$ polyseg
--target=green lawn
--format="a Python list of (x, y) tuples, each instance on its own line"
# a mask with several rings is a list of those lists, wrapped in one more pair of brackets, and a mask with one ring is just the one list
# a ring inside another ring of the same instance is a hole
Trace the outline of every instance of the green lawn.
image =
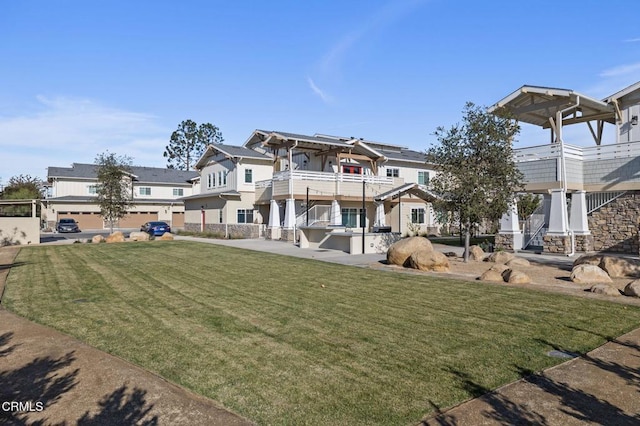
[(640, 325), (640, 309), (616, 304), (493, 285), (357, 268), (204, 244), (176, 241), (168, 242), (50, 246), (23, 248), (16, 261), (20, 263), (9, 275), (3, 304), (14, 312), (74, 336), (94, 346), (117, 355), (215, 400), (261, 424), (416, 424), (436, 407), (444, 408), (521, 377), (524, 371), (538, 371), (561, 361), (544, 355), (555, 347), (575, 352), (587, 351)]

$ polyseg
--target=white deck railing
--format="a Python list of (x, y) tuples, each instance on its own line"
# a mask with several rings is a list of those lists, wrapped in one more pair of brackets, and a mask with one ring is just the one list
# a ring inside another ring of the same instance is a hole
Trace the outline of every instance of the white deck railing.
[(337, 182), (362, 182), (363, 180), (368, 183), (377, 184), (383, 184), (392, 185), (394, 182), (392, 177), (367, 175), (322, 172), (312, 171), (299, 171), (286, 171), (274, 173), (273, 178), (274, 181), (294, 179), (292, 180), (307, 180), (314, 181)]
[[(640, 141), (633, 141), (635, 142), (620, 143), (597, 146), (586, 147), (564, 144), (565, 158), (583, 161), (591, 161), (624, 158), (640, 157)], [(515, 162), (524, 162), (560, 158), (561, 154), (560, 144), (555, 143), (517, 149), (514, 150)]]

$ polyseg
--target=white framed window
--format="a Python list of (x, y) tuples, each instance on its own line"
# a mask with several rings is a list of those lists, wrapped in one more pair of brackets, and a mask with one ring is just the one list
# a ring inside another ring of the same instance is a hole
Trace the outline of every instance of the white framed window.
[(222, 174), (222, 185), (225, 186), (227, 185), (227, 177), (228, 173), (227, 171), (223, 171)]
[(425, 209), (423, 208), (412, 208), (411, 211), (411, 223), (414, 224), (424, 224), (425, 222)]
[(361, 227), (361, 223), (363, 214), (363, 209), (349, 208), (341, 208), (342, 220), (342, 225), (349, 228), (356, 228)]
[(245, 169), (245, 180), (244, 178), (245, 183), (251, 183), (253, 182), (252, 173), (252, 169)]
[(139, 193), (140, 195), (149, 196), (151, 195), (151, 187), (140, 187), (139, 189)]
[(399, 177), (399, 169), (397, 168), (387, 168), (386, 171), (386, 176), (389, 177)]
[(98, 185), (89, 185), (88, 188), (88, 193), (91, 195), (96, 195), (97, 193)]
[(215, 173), (209, 173), (207, 176), (207, 188), (214, 188), (216, 185), (215, 177)]
[(184, 194), (184, 189), (182, 188), (173, 188), (173, 196), (177, 196), (182, 197)]
[(237, 222), (238, 224), (247, 223), (253, 223), (253, 210), (249, 209), (238, 209), (237, 212)]
[(418, 171), (418, 184), (424, 185), (428, 185), (429, 183), (429, 172), (427, 171)]

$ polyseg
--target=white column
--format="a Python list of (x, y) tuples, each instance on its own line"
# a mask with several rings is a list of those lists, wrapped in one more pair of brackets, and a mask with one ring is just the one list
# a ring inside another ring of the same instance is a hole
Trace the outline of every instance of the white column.
[(270, 228), (279, 228), (280, 226), (280, 218), (279, 207), (276, 201), (277, 200), (271, 200), (270, 203), (270, 208), (268, 226)]
[(337, 200), (333, 200), (331, 205), (331, 209), (330, 224), (333, 226), (338, 226), (342, 225), (342, 221), (341, 208), (339, 203)]
[(567, 217), (566, 194), (565, 189), (551, 189), (551, 203), (549, 217), (549, 227), (547, 233), (549, 235), (563, 236), (568, 235), (567, 224)]
[(294, 229), (295, 227), (296, 216), (295, 215), (295, 199), (286, 199), (285, 213), (284, 224), (283, 228), (288, 229)]
[(386, 226), (385, 219), (384, 204), (385, 203), (381, 202), (380, 203), (376, 203), (376, 210), (375, 221), (374, 226), (382, 227)]
[(499, 233), (504, 234), (511, 234), (522, 233), (520, 228), (516, 201), (514, 200), (513, 204), (507, 212), (503, 214), (502, 218), (500, 220), (500, 228)]
[(588, 225), (586, 198), (586, 191), (582, 190), (573, 193), (571, 197), (571, 202), (570, 228), (576, 235), (589, 235), (590, 233)]
[(520, 227), (516, 200), (514, 199), (510, 209), (502, 217), (500, 221), (500, 229), (498, 233), (512, 235), (513, 237), (513, 250), (522, 250), (524, 243), (524, 236)]

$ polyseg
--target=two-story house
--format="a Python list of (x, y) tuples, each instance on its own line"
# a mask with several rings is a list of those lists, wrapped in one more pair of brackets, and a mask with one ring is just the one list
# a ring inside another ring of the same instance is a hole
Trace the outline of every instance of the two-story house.
[[(496, 245), (515, 250), (530, 248), (546, 252), (570, 254), (582, 251), (609, 251), (638, 254), (640, 247), (638, 232), (640, 225), (640, 112), (640, 81), (603, 99), (596, 99), (572, 90), (534, 86), (523, 86), (495, 104), (492, 109), (506, 108), (521, 122), (548, 129), (550, 142), (525, 141), (535, 146), (515, 150), (515, 160), (520, 170), (524, 173), (527, 192), (540, 194), (543, 202), (539, 210), (527, 222), (531, 224), (523, 231), (515, 210), (504, 217)], [(590, 141), (566, 141), (564, 127), (582, 124), (587, 127), (591, 136)], [(603, 135), (608, 128), (615, 131), (615, 141), (605, 144)]]
[[(119, 228), (138, 228), (147, 221), (165, 221), (175, 228), (183, 227), (184, 223), (184, 203), (179, 199), (199, 191), (198, 173), (194, 171), (185, 171), (173, 169), (133, 166), (126, 178), (131, 190), (132, 206), (127, 215), (115, 226)], [(71, 167), (48, 167), (46, 196), (43, 202), (42, 217), (48, 227), (53, 228), (60, 218), (74, 218), (79, 224), (81, 229), (101, 229), (108, 228), (108, 224), (104, 223), (96, 202), (97, 192), (97, 166), (93, 164), (72, 163)]]
[(433, 198), (426, 188), (435, 169), (426, 162), (426, 156), (422, 153), (398, 146), (359, 139), (316, 134), (311, 136), (291, 133), (255, 130), (243, 146), (211, 145), (196, 165), (202, 183), (199, 194), (184, 198), (186, 213), (185, 229), (217, 231), (226, 235), (259, 236), (263, 232), (267, 238), (294, 241), (297, 229), (308, 226), (344, 227), (353, 229), (365, 227), (367, 231), (383, 228), (402, 233), (414, 231), (435, 232), (435, 217), (429, 201)]

